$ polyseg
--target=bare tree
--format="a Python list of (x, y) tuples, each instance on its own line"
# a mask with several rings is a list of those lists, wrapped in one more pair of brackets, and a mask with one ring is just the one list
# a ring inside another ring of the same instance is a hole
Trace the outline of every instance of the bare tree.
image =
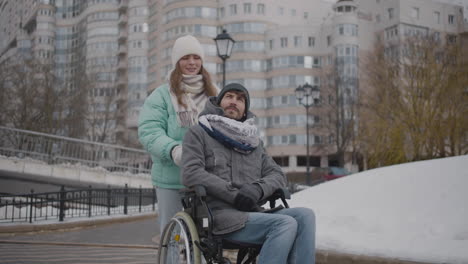
[[(328, 154), (335, 157), (340, 167), (344, 167), (349, 156), (354, 157), (355, 153), (354, 143), (357, 131), (357, 125), (356, 121), (357, 117), (358, 102), (357, 91), (357, 78), (343, 75), (338, 62), (335, 67), (325, 70), (322, 77), (321, 92), (321, 116), (325, 117), (322, 123), (322, 130), (328, 137), (328, 144), (323, 145), (328, 147)], [(352, 163), (357, 164), (353, 158)]]
[(23, 129), (55, 134), (63, 128), (61, 116), (66, 106), (63, 100), (66, 94), (64, 87), (61, 86), (53, 72), (52, 66), (37, 60), (31, 59), (27, 59), (13, 62), (9, 61), (5, 62), (0, 65), (0, 82), (2, 111), (0, 115), (1, 124)]
[(117, 110), (117, 106), (119, 98), (119, 91), (117, 87), (117, 81), (115, 72), (108, 67), (93, 70), (88, 72), (86, 85), (82, 85), (87, 88), (88, 96), (88, 106), (86, 119), (87, 135), (89, 140), (101, 142), (111, 142), (111, 138), (110, 135), (115, 132), (119, 112)]
[(459, 46), (449, 41), (445, 42), (439, 40), (433, 36), (422, 36), (404, 39), (394, 45), (377, 44), (374, 51), (365, 62), (365, 78), (362, 86), (366, 87), (362, 93), (361, 99), (364, 106), (360, 114), (360, 149), (366, 156), (370, 167), (394, 164), (409, 161), (464, 154), (467, 150), (466, 133), (468, 128), (466, 99), (467, 71), (460, 60), (461, 56)]

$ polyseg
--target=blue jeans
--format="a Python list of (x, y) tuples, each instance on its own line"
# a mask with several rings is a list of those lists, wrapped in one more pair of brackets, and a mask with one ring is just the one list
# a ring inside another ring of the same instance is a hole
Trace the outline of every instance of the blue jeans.
[(311, 209), (305, 208), (286, 208), (273, 213), (249, 213), (249, 217), (244, 228), (229, 234), (225, 235), (225, 238), (236, 241), (257, 244), (263, 244), (261, 251), (259, 255), (258, 264), (286, 264), (302, 264), (315, 264), (315, 214)]

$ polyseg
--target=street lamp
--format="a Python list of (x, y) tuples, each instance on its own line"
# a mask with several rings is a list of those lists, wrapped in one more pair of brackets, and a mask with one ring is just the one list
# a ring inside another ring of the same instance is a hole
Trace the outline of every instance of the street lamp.
[(235, 40), (232, 39), (225, 29), (223, 29), (222, 33), (218, 34), (214, 40), (216, 44), (218, 56), (222, 59), (223, 63), (223, 80), (222, 87), (226, 86), (225, 85), (225, 72), (226, 74), (225, 66), (226, 60), (230, 57)]
[(320, 92), (317, 86), (312, 86), (307, 83), (302, 86), (298, 86), (295, 90), (295, 95), (301, 105), (303, 105), (306, 109), (306, 165), (307, 169), (306, 174), (306, 181), (307, 185), (311, 185), (310, 165), (309, 148), (309, 108), (313, 105), (317, 103), (320, 96)]

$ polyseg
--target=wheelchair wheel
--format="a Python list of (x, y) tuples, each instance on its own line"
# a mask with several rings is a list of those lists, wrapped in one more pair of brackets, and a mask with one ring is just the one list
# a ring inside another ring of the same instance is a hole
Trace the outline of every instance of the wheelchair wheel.
[(158, 258), (159, 264), (180, 264), (184, 263), (189, 264), (202, 264), (202, 257), (199, 248), (195, 245), (195, 241), (199, 241), (198, 233), (195, 225), (191, 217), (186, 212), (178, 212), (165, 227), (161, 236), (160, 247), (159, 246)]

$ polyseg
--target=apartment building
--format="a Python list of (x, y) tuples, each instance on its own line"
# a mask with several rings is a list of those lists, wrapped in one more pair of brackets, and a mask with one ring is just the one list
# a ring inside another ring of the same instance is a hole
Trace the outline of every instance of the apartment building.
[(137, 112), (143, 101), (146, 94), (148, 31), (148, 9), (147, 0), (91, 0), (87, 1), (73, 0), (28, 0), (24, 1), (0, 0), (0, 61), (15, 60), (22, 57), (29, 58), (34, 57), (53, 65), (55, 76), (71, 91), (78, 91), (86, 85), (88, 89), (88, 115), (84, 125), (87, 132), (87, 139), (109, 143), (115, 143), (129, 145), (137, 145), (136, 127), (137, 123)]
[[(222, 61), (217, 57), (214, 39), (224, 28), (236, 42), (231, 56), (226, 62), (226, 83), (237, 82), (244, 84), (251, 92), (251, 109), (258, 116), (257, 121), (269, 153), (288, 172), (303, 172), (306, 168), (306, 110), (295, 97), (295, 88), (306, 83), (320, 87), (320, 99), (309, 110), (310, 163), (314, 168), (337, 165), (336, 148), (337, 134), (325, 125), (328, 121), (324, 106), (340, 98), (345, 102), (342, 106), (344, 113), (343, 121), (359, 118), (353, 114), (352, 103), (359, 93), (359, 81), (361, 74), (359, 61), (373, 49), (376, 38), (382, 37), (386, 43), (405, 35), (426, 32), (438, 32), (445, 39), (466, 32), (466, 1), (464, 6), (462, 1), (386, 0), (342, 0), (338, 1), (306, 0), (248, 0), (244, 1), (228, 0), (201, 0), (197, 1), (165, 0), (150, 0), (148, 92), (150, 92), (166, 81), (172, 65), (170, 60), (171, 48), (176, 38), (186, 34), (191, 34), (199, 38), (207, 56), (204, 66), (215, 76), (220, 87), (222, 79)], [(357, 168), (352, 155), (353, 149), (350, 145), (346, 150), (346, 167), (353, 170)]]
[[(226, 83), (240, 82), (251, 91), (251, 109), (256, 114), (260, 132), (269, 153), (288, 172), (304, 172), (306, 168), (307, 123), (309, 124), (310, 164), (313, 168), (337, 165), (337, 142), (340, 136), (330, 127), (329, 106), (339, 99), (345, 103), (339, 106), (344, 113), (340, 123), (357, 118), (353, 110), (353, 102), (361, 90), (360, 81), (363, 77), (360, 62), (373, 48), (377, 37), (389, 44), (405, 36), (432, 33), (444, 40), (467, 42), (468, 16), (468, 0), (343, 0), (336, 1), (316, 0), (104, 0), (26, 0), (22, 1), (0, 0), (0, 61), (22, 54), (33, 54), (55, 62), (57, 74), (73, 86), (73, 73), (94, 72), (103, 85), (93, 90), (93, 99), (101, 99), (98, 109), (106, 106), (106, 98), (116, 98), (112, 109), (117, 114), (110, 130), (113, 134), (108, 142), (115, 143), (136, 142), (136, 128), (139, 109), (147, 95), (166, 81), (172, 66), (170, 57), (172, 45), (177, 37), (191, 33), (200, 40), (206, 55), (204, 66), (213, 75), (219, 87), (222, 81), (222, 62), (217, 56), (214, 38), (225, 29), (236, 42), (231, 56), (226, 62)], [(308, 121), (305, 108), (295, 98), (295, 88), (306, 83), (317, 86), (321, 96), (309, 109)], [(355, 170), (357, 164), (350, 144), (345, 150), (346, 168)]]

